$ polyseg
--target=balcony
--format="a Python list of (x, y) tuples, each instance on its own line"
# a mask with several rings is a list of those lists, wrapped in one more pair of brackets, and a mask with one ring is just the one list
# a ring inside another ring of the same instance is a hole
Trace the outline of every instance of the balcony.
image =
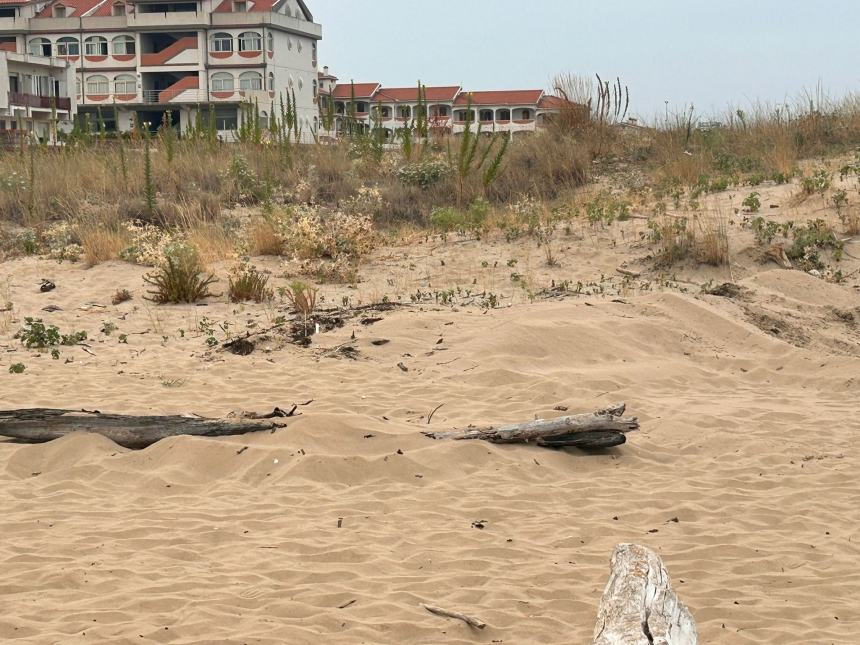
[(51, 109), (55, 106), (58, 111), (71, 111), (71, 99), (66, 97), (47, 97), (17, 92), (9, 92), (8, 96), (9, 104), (14, 106), (35, 108), (42, 109)]
[(205, 27), (207, 22), (207, 17), (205, 13), (193, 11), (174, 11), (170, 12), (148, 13), (137, 13), (127, 16), (128, 27), (139, 27), (156, 28), (163, 30), (178, 26), (187, 27), (193, 26), (198, 27)]
[(251, 13), (214, 13), (210, 13), (212, 26), (231, 27), (247, 26), (252, 24), (256, 26), (269, 24), (277, 26), (288, 31), (318, 39), (322, 39), (322, 28), (319, 24), (280, 14), (259, 12)]

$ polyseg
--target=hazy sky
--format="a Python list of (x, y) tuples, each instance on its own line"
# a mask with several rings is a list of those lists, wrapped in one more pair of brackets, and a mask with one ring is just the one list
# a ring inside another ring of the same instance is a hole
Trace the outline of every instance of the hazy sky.
[(804, 89), (813, 89), (819, 81), (833, 95), (860, 90), (860, 0), (307, 0), (316, 21), (324, 26), (320, 57), (342, 81), (379, 81), (390, 86), (413, 85), (419, 77), (426, 84), (459, 84), (470, 90), (548, 88), (551, 76), (563, 71), (613, 78), (618, 75), (630, 88), (633, 111), (648, 119), (665, 110), (665, 100), (674, 109), (693, 102), (698, 112), (722, 112), (729, 104), (742, 108), (757, 99), (773, 103), (795, 97)]

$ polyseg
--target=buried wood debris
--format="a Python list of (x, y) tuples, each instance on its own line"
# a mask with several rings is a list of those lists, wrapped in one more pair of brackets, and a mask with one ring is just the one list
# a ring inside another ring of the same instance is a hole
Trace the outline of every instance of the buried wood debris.
[(475, 427), (448, 432), (423, 432), (426, 437), (441, 440), (446, 439), (459, 441), (466, 440), (481, 440), (499, 444), (532, 443), (539, 446), (552, 448), (573, 447), (588, 449), (610, 448), (626, 443), (626, 433), (639, 429), (639, 421), (634, 417), (625, 417), (626, 404), (621, 403), (592, 413), (580, 414), (545, 420), (536, 420), (507, 426), (479, 428)]
[(88, 432), (103, 435), (121, 446), (135, 450), (143, 449), (167, 437), (184, 435), (206, 437), (219, 437), (241, 435), (254, 432), (278, 430), (286, 425), (272, 420), (294, 415), (295, 407), (290, 413), (277, 408), (271, 413), (264, 415), (244, 413), (237, 418), (213, 419), (191, 416), (135, 416), (101, 413), (97, 411), (52, 409), (37, 409), (0, 411), (0, 436), (8, 437), (23, 443), (45, 443), (75, 432)]
[(644, 546), (629, 544), (621, 544), (616, 547), (611, 559), (611, 573), (599, 606), (598, 615), (593, 637), (593, 645), (697, 645), (697, 629), (691, 613), (679, 600), (671, 585), (670, 578), (662, 561), (658, 555)]

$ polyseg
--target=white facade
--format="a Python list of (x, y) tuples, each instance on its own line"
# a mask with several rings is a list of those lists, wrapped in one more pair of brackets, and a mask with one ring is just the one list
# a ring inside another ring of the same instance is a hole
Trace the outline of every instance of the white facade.
[(70, 64), (65, 60), (21, 54), (0, 50), (0, 138), (7, 140), (13, 136), (21, 136), (22, 132), (46, 142), (56, 142), (58, 130), (69, 129), (76, 110), (76, 103), (74, 95), (74, 72)]
[(46, 54), (67, 60), (74, 68), (75, 88), (79, 114), (101, 114), (101, 120), (122, 131), (130, 129), (135, 121), (157, 125), (169, 110), (174, 126), (184, 132), (195, 123), (198, 109), (205, 124), (212, 110), (220, 133), (228, 137), (240, 125), (244, 106), (255, 105), (268, 119), (271, 106), (294, 95), (303, 139), (313, 140), (317, 116), (317, 48), (322, 33), (303, 1), (297, 0), (53, 0), (45, 4), (23, 4), (14, 7), (15, 16), (0, 14), (0, 49)]

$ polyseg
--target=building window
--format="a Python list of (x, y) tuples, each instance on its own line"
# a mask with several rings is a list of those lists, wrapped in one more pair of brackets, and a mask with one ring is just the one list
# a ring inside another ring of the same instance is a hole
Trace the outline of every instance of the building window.
[(408, 119), (411, 114), (411, 110), (409, 106), (399, 106), (397, 112), (399, 118)]
[(234, 77), (229, 72), (219, 72), (212, 75), (211, 80), (211, 90), (218, 92), (230, 92), (234, 91)]
[(242, 13), (247, 12), (247, 2), (239, 0), (234, 2), (233, 5), (234, 12)]
[(75, 85), (76, 97), (80, 97), (82, 92), (82, 88), (81, 79), (76, 77), (75, 81)]
[(215, 126), (218, 131), (231, 131), (236, 130), (238, 126), (237, 109), (232, 107), (215, 107)]
[(480, 110), (480, 120), (483, 122), (489, 122), (494, 120), (493, 110)]
[(53, 18), (65, 18), (67, 15), (67, 9), (63, 4), (58, 4), (53, 7)]
[(245, 72), (240, 75), (239, 80), (239, 86), (240, 90), (262, 90), (262, 75), (258, 72)]
[(257, 52), (262, 51), (262, 40), (261, 35), (257, 32), (244, 32), (239, 35), (239, 51)]
[(133, 37), (128, 35), (122, 35), (113, 39), (112, 44), (112, 50), (114, 55), (135, 55), (135, 41)]
[(115, 3), (112, 8), (112, 16), (121, 16), (126, 15), (126, 9), (125, 4), (121, 3)]
[(318, 97), (318, 82), (315, 78), (312, 82), (312, 84), (313, 94), (314, 98)]
[(511, 114), (510, 110), (506, 109), (503, 109), (498, 111), (498, 120), (505, 121), (509, 121), (511, 118)]
[(312, 63), (315, 68), (317, 66), (318, 58), (318, 47), (316, 42), (315, 40), (312, 44)]
[(449, 115), (448, 107), (446, 106), (439, 106), (438, 109), (438, 116), (443, 117), (448, 117)]
[(292, 51), (293, 47), (293, 42), (292, 38), (288, 36), (288, 50), (291, 51)]
[(299, 77), (298, 82), (298, 86), (299, 90), (302, 90), (304, 86), (304, 82), (302, 77)]
[(211, 39), (211, 49), (215, 52), (233, 52), (233, 38), (231, 34), (220, 32), (214, 34)]
[(43, 56), (50, 57), (52, 54), (52, 49), (51, 42), (46, 38), (36, 38), (29, 41), (29, 54), (36, 56)]
[(56, 48), (57, 56), (65, 57), (66, 56), (80, 56), (80, 43), (75, 37), (66, 37), (62, 37), (58, 39)]
[(88, 77), (86, 84), (86, 90), (88, 95), (107, 95), (110, 93), (109, 86), (109, 82), (107, 77), (100, 75), (96, 75)]
[(299, 39), (297, 41), (297, 49), (300, 54), (303, 50), (303, 46), (302, 41), (303, 40)]
[(267, 130), (269, 126), (268, 121), (269, 121), (267, 112), (262, 110), (259, 114), (260, 127)]
[(267, 48), (269, 53), (273, 53), (274, 51), (274, 38), (273, 34), (270, 30), (267, 34)]
[(99, 36), (90, 36), (85, 41), (85, 54), (88, 56), (108, 56), (108, 42), (106, 38)]
[(531, 110), (525, 108), (522, 112), (522, 119), (524, 120), (528, 120), (532, 119), (532, 115)]
[(267, 87), (269, 91), (274, 91), (275, 81), (275, 77), (273, 72), (269, 72), (268, 75), (268, 82)]
[(136, 79), (134, 75), (125, 74), (115, 77), (114, 82), (115, 93), (121, 95), (136, 95), (137, 91)]

